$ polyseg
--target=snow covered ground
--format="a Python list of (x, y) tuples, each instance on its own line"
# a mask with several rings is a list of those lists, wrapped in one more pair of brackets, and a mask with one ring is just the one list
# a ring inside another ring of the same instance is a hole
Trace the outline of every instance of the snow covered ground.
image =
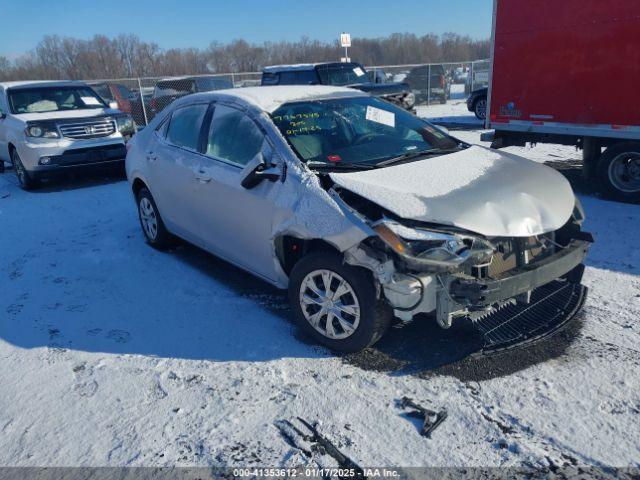
[[(490, 360), (465, 359), (470, 343), (467, 331), (440, 331), (428, 318), (389, 332), (377, 346), (364, 353), (341, 358), (300, 338), (291, 320), (285, 295), (231, 266), (188, 245), (165, 254), (145, 245), (127, 183), (116, 177), (70, 180), (29, 193), (20, 190), (10, 170), (0, 180), (0, 466), (96, 466), (231, 465), (294, 466), (328, 462), (326, 458), (310, 459), (286, 442), (275, 424), (298, 417), (318, 423), (318, 430), (360, 466), (640, 466), (640, 246), (640, 206), (602, 201), (580, 185), (574, 164), (581, 156), (569, 147), (544, 146), (511, 150), (538, 161), (559, 161), (576, 184), (588, 217), (586, 228), (596, 236), (584, 280), (591, 292), (584, 309), (566, 332), (537, 346)], [(429, 440), (419, 435), (419, 427), (397, 403), (404, 395), (433, 410), (447, 409), (448, 417)], [(432, 107), (424, 116), (444, 116), (443, 108), (465, 115), (457, 99), (453, 105)], [(479, 143), (479, 131), (454, 132), (466, 141)]]

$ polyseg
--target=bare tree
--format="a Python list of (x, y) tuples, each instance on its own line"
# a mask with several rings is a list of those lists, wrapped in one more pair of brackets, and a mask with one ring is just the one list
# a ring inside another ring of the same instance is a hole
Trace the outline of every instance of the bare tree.
[[(81, 79), (146, 77), (209, 73), (230, 73), (260, 71), (266, 65), (309, 62), (337, 61), (343, 53), (337, 42), (323, 42), (305, 37), (296, 42), (280, 41), (257, 44), (238, 39), (225, 43), (213, 42), (205, 49), (192, 48), (163, 50), (155, 43), (143, 42), (135, 35), (121, 35), (115, 38), (97, 35), (87, 40), (47, 35), (38, 44), (35, 49), (12, 61), (0, 56), (0, 79)], [(488, 40), (476, 40), (453, 33), (447, 33), (439, 37), (433, 34), (419, 36), (409, 33), (398, 33), (382, 38), (355, 38), (350, 54), (352, 58), (366, 65), (404, 64), (442, 62), (462, 62), (488, 57), (490, 44)]]

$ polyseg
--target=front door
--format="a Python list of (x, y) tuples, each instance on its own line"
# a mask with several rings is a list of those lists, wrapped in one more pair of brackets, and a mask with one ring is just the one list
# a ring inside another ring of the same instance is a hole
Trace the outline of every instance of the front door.
[(263, 153), (268, 145), (264, 133), (245, 112), (219, 103), (215, 108), (207, 137), (207, 143), (201, 163), (198, 193), (202, 206), (200, 233), (211, 251), (256, 274), (270, 280), (276, 280), (276, 266), (273, 249), (272, 231), (274, 222), (285, 212), (275, 203), (282, 184), (278, 182), (264, 181), (252, 189), (246, 189), (241, 186), (243, 168)]

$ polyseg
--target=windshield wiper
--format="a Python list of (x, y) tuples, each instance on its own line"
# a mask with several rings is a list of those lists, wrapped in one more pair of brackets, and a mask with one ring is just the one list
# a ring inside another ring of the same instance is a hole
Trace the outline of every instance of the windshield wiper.
[(437, 155), (441, 155), (458, 152), (461, 148), (457, 147), (452, 149), (441, 149), (437, 148), (426, 150), (420, 151), (408, 152), (402, 155), (395, 157), (390, 158), (376, 164), (377, 167), (381, 167), (386, 166), (393, 164), (412, 160), (421, 157), (427, 157)]
[(328, 163), (313, 161), (309, 161), (305, 164), (310, 168), (322, 169), (337, 170), (370, 170), (376, 167), (374, 165), (364, 164), (354, 164)]

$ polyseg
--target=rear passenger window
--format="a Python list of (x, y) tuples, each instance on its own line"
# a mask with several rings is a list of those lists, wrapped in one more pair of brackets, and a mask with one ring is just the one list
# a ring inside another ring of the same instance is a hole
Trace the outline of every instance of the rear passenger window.
[(167, 141), (173, 145), (197, 151), (198, 149), (198, 141), (203, 120), (208, 108), (208, 105), (194, 105), (178, 108), (172, 114), (167, 132)]
[(240, 111), (223, 105), (218, 105), (215, 109), (209, 133), (206, 153), (210, 156), (244, 166), (261, 151), (264, 140), (264, 135), (253, 121), (247, 115)]

